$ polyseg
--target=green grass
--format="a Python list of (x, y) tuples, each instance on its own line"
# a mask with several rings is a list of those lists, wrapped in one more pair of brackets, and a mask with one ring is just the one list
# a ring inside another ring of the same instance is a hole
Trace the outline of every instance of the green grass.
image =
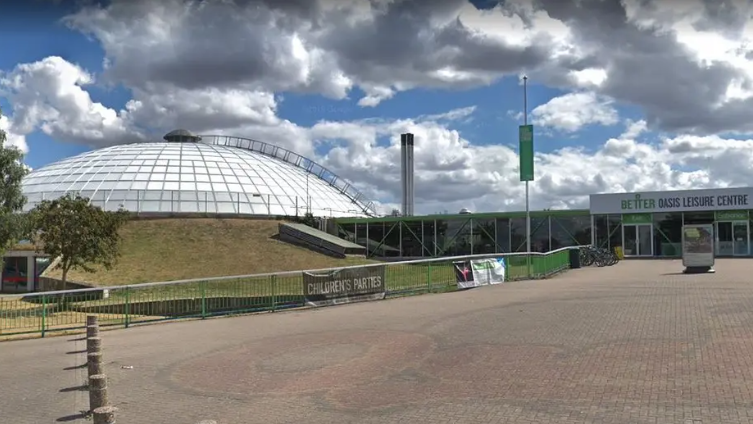
[[(25, 298), (0, 297), (0, 335), (24, 332), (40, 332), (43, 325), (47, 331), (57, 331), (82, 326), (86, 315), (93, 313), (100, 315), (100, 321), (106, 324), (118, 325), (166, 319), (216, 315), (231, 313), (235, 314), (303, 306), (303, 281), (300, 273), (286, 275), (242, 278), (151, 286), (137, 285), (110, 289), (108, 298), (102, 298), (101, 292), (85, 292), (69, 295), (62, 301), (58, 298), (36, 294)], [(441, 292), (455, 290), (455, 279), (453, 267), (447, 263), (434, 266), (419, 265), (389, 265), (385, 270), (387, 289), (391, 296), (398, 296), (430, 292)]]
[[(93, 313), (100, 315), (101, 322), (114, 325), (166, 319), (217, 315), (231, 313), (236, 314), (303, 306), (303, 285), (301, 273), (287, 275), (256, 277), (150, 286), (138, 285), (110, 289), (108, 298), (102, 298), (101, 292), (86, 292), (66, 296), (65, 301), (49, 296), (34, 295), (26, 298), (0, 298), (0, 335), (22, 332), (39, 332), (43, 324), (48, 332), (82, 326), (86, 315)], [(432, 292), (444, 292), (457, 290), (453, 265), (444, 261), (433, 264), (392, 264), (387, 266), (385, 273), (388, 295), (392, 297)], [(520, 267), (510, 267), (509, 271), (512, 279), (522, 276)]]
[[(87, 314), (98, 314), (102, 324), (122, 326), (134, 323), (167, 319), (256, 312), (303, 306), (303, 281), (301, 272), (199, 281), (187, 283), (148, 285), (116, 286), (109, 289), (108, 296), (104, 299), (100, 290), (68, 294), (63, 300), (50, 295), (37, 294), (24, 298), (0, 298), (0, 336), (25, 332), (62, 331), (82, 327)], [(439, 260), (414, 264), (393, 263), (386, 264), (385, 277), (386, 289), (390, 297), (433, 292), (443, 292), (457, 290), (453, 263)], [(549, 255), (532, 257), (530, 276), (524, 255), (508, 257), (507, 273), (509, 281), (544, 277), (567, 266), (567, 251)], [(278, 261), (287, 260), (282, 256)]]
[[(98, 267), (94, 273), (72, 270), (69, 274), (69, 280), (96, 286), (113, 286), (153, 282), (289, 271), (358, 265), (378, 262), (362, 258), (334, 258), (273, 239), (277, 233), (280, 221), (268, 220), (195, 218), (176, 219), (135, 220), (128, 222), (121, 231), (122, 239), (121, 256), (113, 269), (109, 271)], [(61, 270), (51, 270), (44, 275), (54, 278), (61, 278)]]

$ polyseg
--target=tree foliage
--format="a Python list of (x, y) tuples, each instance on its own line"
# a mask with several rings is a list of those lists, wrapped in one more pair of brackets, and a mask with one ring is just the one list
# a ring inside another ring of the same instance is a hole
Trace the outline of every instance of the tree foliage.
[(62, 283), (65, 289), (68, 273), (71, 269), (77, 269), (93, 273), (95, 264), (110, 270), (119, 256), (121, 239), (119, 231), (127, 219), (128, 213), (122, 209), (116, 212), (107, 212), (96, 206), (90, 204), (89, 199), (76, 195), (69, 194), (59, 198), (42, 202), (31, 211), (33, 226), (37, 231), (35, 238), (40, 249), (53, 257), (59, 257), (60, 261), (57, 265), (62, 271)]
[(319, 219), (315, 217), (312, 213), (308, 212), (302, 216), (290, 217), (289, 219), (294, 222), (303, 224), (313, 228), (319, 229)]
[(28, 228), (26, 217), (18, 213), (27, 201), (22, 192), (22, 181), (29, 171), (28, 167), (23, 164), (24, 155), (18, 148), (6, 146), (7, 136), (4, 131), (0, 129), (0, 256), (6, 250), (15, 244), (19, 239), (28, 235)]
[(306, 225), (313, 228), (318, 228), (318, 221), (316, 217), (311, 213), (307, 212), (304, 216), (301, 222)]
[(0, 215), (0, 240), (2, 244), (0, 248), (0, 259), (5, 252), (17, 245), (20, 240), (32, 239), (35, 232), (30, 218), (28, 214), (16, 213), (9, 213)]

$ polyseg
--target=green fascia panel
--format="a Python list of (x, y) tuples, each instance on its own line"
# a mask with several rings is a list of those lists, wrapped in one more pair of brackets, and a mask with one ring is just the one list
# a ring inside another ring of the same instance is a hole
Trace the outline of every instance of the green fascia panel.
[[(333, 221), (338, 224), (356, 224), (377, 223), (392, 222), (415, 221), (449, 220), (458, 219), (482, 219), (505, 218), (524, 218), (527, 214), (524, 212), (500, 212), (484, 213), (462, 214), (441, 214), (420, 216), (402, 217), (359, 218), (333, 218)], [(566, 210), (532, 211), (530, 213), (531, 217), (537, 218), (550, 216), (555, 217), (586, 216), (590, 216), (590, 211), (587, 209), (579, 209), (575, 210)]]

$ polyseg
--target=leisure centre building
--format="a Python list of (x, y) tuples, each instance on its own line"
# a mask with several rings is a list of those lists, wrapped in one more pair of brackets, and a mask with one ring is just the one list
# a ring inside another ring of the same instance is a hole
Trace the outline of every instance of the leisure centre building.
[[(344, 179), (306, 157), (280, 147), (257, 140), (221, 135), (197, 135), (179, 128), (166, 134), (162, 140), (113, 146), (89, 151), (36, 169), (23, 179), (22, 189), (27, 200), (23, 211), (29, 211), (45, 200), (50, 200), (72, 193), (88, 198), (92, 204), (110, 212), (122, 208), (140, 216), (194, 216), (239, 217), (262, 219), (302, 216), (308, 213), (321, 217), (362, 217), (377, 216), (373, 202)], [(30, 250), (6, 251), (0, 284), (0, 292), (29, 292), (39, 288), (41, 274), (50, 263), (50, 258)]]
[[(207, 215), (231, 217), (268, 218), (302, 215), (307, 212), (327, 220), (328, 231), (367, 248), (368, 255), (375, 257), (434, 257), (492, 253), (524, 252), (526, 248), (525, 212), (514, 212), (396, 217), (379, 217), (372, 202), (352, 185), (325, 168), (298, 154), (261, 141), (227, 136), (195, 135), (183, 129), (167, 133), (162, 141), (108, 147), (81, 154), (37, 169), (25, 178), (22, 188), (28, 200), (25, 211), (42, 201), (73, 192), (81, 194), (106, 210), (123, 208), (140, 215)], [(753, 187), (676, 191), (600, 194), (591, 195), (589, 210), (531, 211), (531, 250), (544, 252), (568, 246), (592, 244), (607, 248), (621, 247), (627, 257), (680, 257), (681, 225), (692, 223), (714, 223), (717, 256), (750, 256), (750, 211), (753, 207)]]
[[(675, 258), (681, 256), (682, 225), (687, 224), (714, 224), (716, 255), (721, 257), (752, 256), (750, 232), (753, 204), (753, 187), (676, 191), (596, 194), (591, 195), (589, 209), (575, 210), (531, 211), (531, 248), (535, 251), (544, 252), (568, 246), (592, 244), (606, 248), (621, 247), (626, 257), (656, 257)], [(526, 251), (526, 221), (524, 212), (490, 213), (351, 219), (345, 218), (335, 219), (337, 236), (367, 247), (370, 257), (433, 257)]]

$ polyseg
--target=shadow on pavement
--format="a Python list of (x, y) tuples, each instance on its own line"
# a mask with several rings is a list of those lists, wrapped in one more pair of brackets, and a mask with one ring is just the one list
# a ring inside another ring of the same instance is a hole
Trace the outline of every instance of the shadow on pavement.
[(89, 388), (85, 385), (82, 385), (78, 386), (60, 389), (59, 392), (64, 393), (68, 392), (81, 391), (87, 391), (88, 389)]
[(56, 419), (56, 422), (70, 422), (78, 420), (84, 420), (87, 418), (87, 414), (85, 411), (79, 412), (81, 413), (66, 416), (62, 417)]

